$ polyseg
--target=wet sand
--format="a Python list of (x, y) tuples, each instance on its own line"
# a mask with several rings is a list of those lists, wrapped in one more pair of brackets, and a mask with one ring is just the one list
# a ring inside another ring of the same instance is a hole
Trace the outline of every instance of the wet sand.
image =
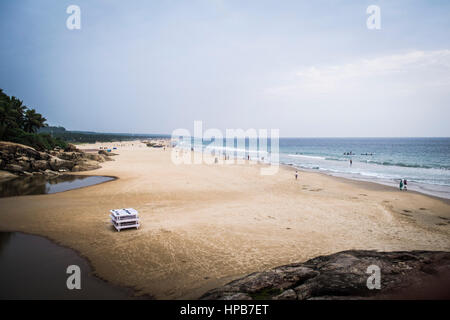
[[(0, 231), (21, 231), (44, 236), (76, 250), (90, 261), (97, 275), (115, 284), (134, 288), (137, 294), (147, 294), (160, 299), (197, 298), (206, 291), (246, 274), (293, 262), (303, 261), (316, 256), (349, 249), (400, 250), (450, 250), (450, 207), (448, 202), (414, 192), (402, 192), (397, 189), (368, 182), (353, 181), (311, 172), (300, 172), (299, 180), (295, 180), (292, 168), (281, 167), (276, 175), (268, 176), (260, 175), (260, 166), (255, 164), (229, 165), (175, 165), (170, 161), (171, 150), (149, 148), (137, 142), (127, 142), (117, 147), (115, 161), (102, 163), (102, 169), (82, 173), (88, 175), (116, 176), (119, 180), (61, 193), (0, 199)], [(131, 207), (139, 210), (141, 217), (141, 229), (115, 232), (109, 222), (109, 209)], [(100, 145), (86, 145), (81, 148), (92, 149)]]

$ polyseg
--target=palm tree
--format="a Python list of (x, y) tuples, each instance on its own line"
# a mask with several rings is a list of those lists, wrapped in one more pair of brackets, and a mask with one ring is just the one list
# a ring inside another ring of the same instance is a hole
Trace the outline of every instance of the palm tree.
[(38, 129), (45, 126), (45, 122), (47, 121), (41, 114), (37, 113), (35, 109), (27, 109), (25, 113), (24, 122), (24, 130), (27, 132), (31, 133), (35, 133), (37, 129)]
[(24, 124), (24, 114), (27, 108), (24, 106), (22, 101), (13, 96), (10, 98), (10, 102), (14, 118), (15, 118), (15, 122), (18, 127), (23, 128)]
[(11, 104), (11, 100), (0, 88), (0, 138), (3, 138), (4, 134), (8, 127), (11, 128), (17, 127), (16, 122), (16, 112), (13, 106), (13, 104)]

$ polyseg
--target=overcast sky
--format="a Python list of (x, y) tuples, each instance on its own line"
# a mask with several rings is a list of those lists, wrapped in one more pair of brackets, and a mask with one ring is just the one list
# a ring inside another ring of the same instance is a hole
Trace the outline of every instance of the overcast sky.
[[(378, 0), (364, 1), (237, 0), (129, 1), (99, 0), (1, 0), (0, 5), (0, 86), (6, 93), (23, 99), (25, 104), (44, 114), (52, 125), (61, 125), (69, 129), (109, 132), (150, 133), (170, 133), (177, 128), (193, 129), (193, 120), (203, 120), (205, 128), (279, 128), (281, 136), (313, 137), (356, 136), (450, 136), (450, 1)], [(71, 3), (81, 7), (81, 30), (70, 30), (66, 28), (67, 8)], [(367, 7), (373, 3), (381, 8), (381, 30), (370, 30), (366, 27)]]

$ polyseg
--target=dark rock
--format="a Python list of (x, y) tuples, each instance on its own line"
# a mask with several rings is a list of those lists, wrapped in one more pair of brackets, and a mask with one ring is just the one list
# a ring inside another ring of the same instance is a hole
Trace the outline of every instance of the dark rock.
[(70, 161), (82, 159), (83, 158), (83, 154), (78, 152), (61, 152), (59, 153), (58, 153), (57, 157), (61, 159)]
[(100, 168), (100, 167), (97, 162), (93, 161), (84, 161), (76, 164), (72, 169), (73, 172), (83, 171), (87, 171), (96, 169)]
[[(406, 298), (450, 298), (450, 252), (419, 251), (403, 252), (384, 252), (352, 250), (315, 258), (305, 262), (278, 267), (268, 271), (255, 273), (229, 283), (222, 287), (210, 291), (203, 295), (200, 299), (227, 299), (248, 296), (254, 299), (361, 299), (393, 298), (397, 299)], [(379, 267), (381, 271), (381, 289), (368, 289), (367, 282), (371, 274), (366, 271), (371, 264)]]
[(45, 170), (50, 168), (49, 163), (45, 160), (37, 160), (33, 162), (32, 163), (31, 165), (33, 169), (35, 171), (43, 170), (44, 172)]
[(51, 157), (48, 153), (44, 152), (39, 152), (39, 159), (42, 160), (49, 160)]
[(59, 173), (55, 171), (53, 171), (49, 169), (45, 170), (44, 173), (45, 175), (54, 176), (59, 175)]
[(105, 160), (103, 156), (99, 154), (86, 153), (85, 157), (90, 160), (101, 162), (104, 162)]
[(76, 146), (72, 144), (68, 144), (65, 150), (63, 151), (68, 152), (75, 152), (80, 153), (80, 150), (76, 148)]
[(34, 148), (20, 144), (9, 142), (0, 141), (0, 152), (2, 152), (2, 159), (6, 154), (6, 158), (10, 159), (12, 154), (13, 158), (17, 158), (21, 156), (26, 156), (32, 158), (38, 158), (39, 156), (39, 152), (34, 149)]
[(14, 164), (10, 163), (5, 166), (5, 170), (15, 173), (21, 173), (26, 170), (18, 164)]
[(39, 152), (30, 147), (15, 143), (0, 141), (0, 168), (7, 171), (21, 175), (27, 175), (27, 173), (40, 172), (44, 174), (49, 174), (53, 175), (57, 172), (74, 171), (85, 171), (100, 168), (98, 163), (112, 160), (107, 156), (96, 154), (87, 154), (79, 150), (75, 146), (70, 146), (64, 151), (57, 148), (49, 153), (43, 152)]
[(23, 156), (19, 157), (15, 160), (20, 161), (28, 162), (34, 160), (33, 158), (30, 158), (26, 156)]
[(238, 293), (228, 296), (224, 297), (224, 300), (252, 300), (252, 299), (249, 295), (242, 293)]
[(105, 160), (107, 161), (111, 161), (114, 160), (109, 157), (113, 156), (116, 156), (117, 154), (112, 152), (108, 152), (104, 150), (100, 150), (99, 149), (98, 154), (104, 156)]
[(76, 164), (72, 161), (63, 160), (56, 157), (52, 157), (50, 161), (49, 159), (49, 164), (50, 168), (54, 171), (57, 171), (61, 169), (71, 170), (74, 166)]
[(31, 167), (30, 163), (26, 161), (20, 160), (19, 160), (17, 164), (22, 168), (22, 171), (29, 171)]
[(108, 156), (108, 152), (104, 150), (99, 150), (98, 153), (99, 155), (103, 155)]
[(297, 299), (297, 295), (295, 291), (293, 289), (289, 289), (287, 290), (286, 290), (277, 296), (275, 296), (271, 299), (278, 300), (295, 300)]
[(0, 170), (0, 181), (4, 181), (13, 179), (17, 177), (18, 176), (7, 171)]

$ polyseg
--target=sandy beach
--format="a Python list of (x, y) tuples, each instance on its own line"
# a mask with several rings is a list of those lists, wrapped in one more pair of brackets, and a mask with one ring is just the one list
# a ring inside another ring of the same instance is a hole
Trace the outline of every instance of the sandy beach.
[[(76, 174), (116, 176), (118, 180), (84, 188), (55, 194), (0, 198), (0, 231), (18, 231), (47, 237), (57, 243), (74, 249), (89, 260), (98, 276), (117, 285), (135, 288), (137, 294), (146, 294), (158, 299), (197, 298), (206, 291), (249, 273), (348, 249), (401, 250), (450, 250), (450, 205), (447, 201), (413, 192), (402, 192), (397, 189), (368, 182), (353, 181), (312, 172), (301, 172), (297, 181), (291, 168), (281, 167), (276, 175), (260, 175), (260, 164), (219, 165), (215, 164), (176, 165), (171, 162), (171, 149), (150, 148), (136, 141), (117, 147), (115, 161), (101, 163), (102, 168)], [(140, 211), (142, 227), (138, 230), (115, 232), (109, 221), (109, 209), (132, 207)], [(104, 144), (79, 145), (79, 149), (95, 149)]]

